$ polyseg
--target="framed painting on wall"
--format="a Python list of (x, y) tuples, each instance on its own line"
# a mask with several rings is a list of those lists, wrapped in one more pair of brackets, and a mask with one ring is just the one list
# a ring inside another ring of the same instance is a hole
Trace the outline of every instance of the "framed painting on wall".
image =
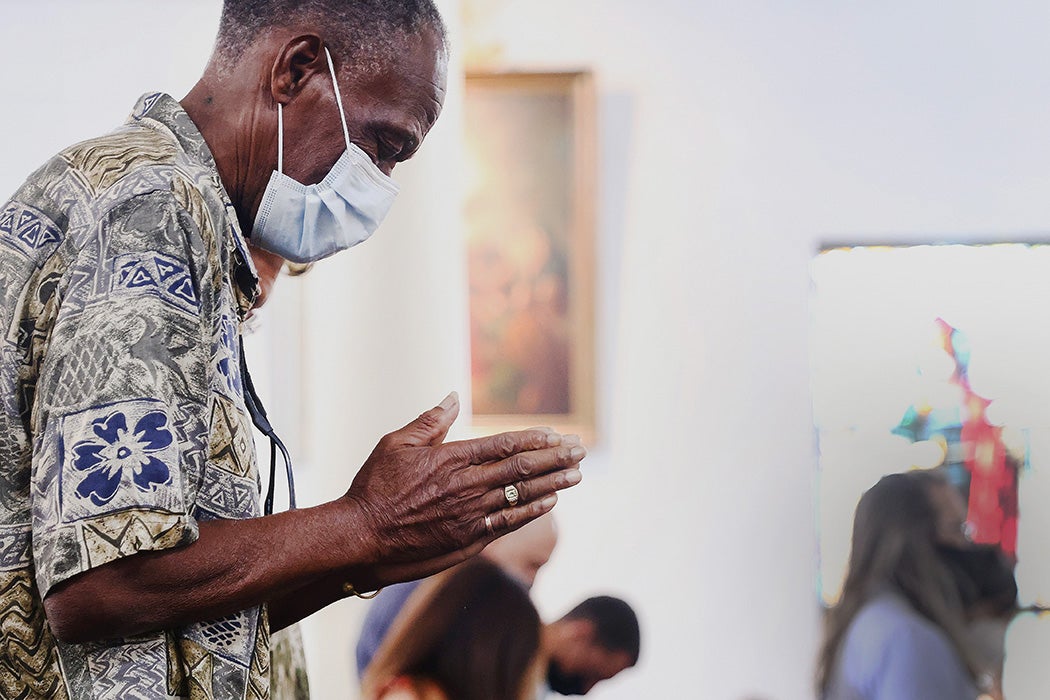
[(467, 75), (464, 119), (468, 174), (465, 217), (467, 234), (471, 343), (473, 425), (480, 430), (509, 429), (541, 424), (594, 437), (594, 355), (595, 103), (592, 76), (585, 72), (565, 73), (472, 73)]

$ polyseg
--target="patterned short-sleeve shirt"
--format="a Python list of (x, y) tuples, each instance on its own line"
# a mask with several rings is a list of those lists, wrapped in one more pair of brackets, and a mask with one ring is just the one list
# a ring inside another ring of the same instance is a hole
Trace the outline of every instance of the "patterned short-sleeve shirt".
[(111, 134), (68, 148), (38, 170), (0, 210), (0, 698), (268, 698), (269, 634), (264, 608), (253, 608), (223, 619), (132, 638), (76, 645), (57, 642), (50, 632), (41, 600), (53, 586), (81, 572), (138, 552), (183, 546), (196, 540), (199, 522), (210, 519), (243, 519), (259, 515), (259, 484), (250, 422), (244, 405), (239, 367), (240, 324), (254, 300), (258, 279), (206, 142), (177, 101), (160, 93), (143, 96), (126, 124)]

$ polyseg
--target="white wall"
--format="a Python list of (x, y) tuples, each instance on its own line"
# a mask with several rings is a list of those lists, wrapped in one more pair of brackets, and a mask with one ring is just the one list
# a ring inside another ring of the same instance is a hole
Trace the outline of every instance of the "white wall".
[(1047, 230), (1050, 83), (1043, 36), (1050, 17), (1046, 3), (914, 2), (851, 3), (665, 0), (507, 0), (489, 32), (505, 40), (506, 63), (519, 67), (595, 67), (603, 97), (605, 185), (601, 239), (605, 299), (602, 370), (609, 441), (590, 459), (585, 484), (561, 502), (563, 541), (537, 592), (544, 609), (553, 613), (595, 586), (627, 594), (642, 610), (646, 639), (640, 670), (594, 692), (595, 698), (692, 697), (738, 699), (750, 693), (782, 699), (808, 698), (820, 623), (816, 607), (814, 523), (815, 462), (808, 381), (808, 262), (823, 240), (880, 242), (1003, 237)]
[[(594, 67), (598, 73), (603, 123), (600, 364), (604, 439), (586, 463), (586, 482), (561, 500), (562, 543), (535, 591), (543, 612), (551, 617), (595, 590), (622, 594), (639, 607), (645, 632), (640, 668), (593, 692), (592, 698), (705, 698), (737, 700), (750, 693), (786, 700), (807, 698), (818, 631), (814, 526), (815, 463), (808, 382), (808, 262), (822, 241), (907, 241), (1002, 237), (1046, 231), (1050, 205), (1050, 81), (1044, 42), (1050, 6), (1031, 0), (992, 4), (975, 0), (865, 3), (680, 0), (508, 0), (493, 21), (514, 67)], [(307, 306), (305, 459), (300, 470), (304, 504), (337, 496), (378, 435), (408, 420), (452, 388), (467, 389), (461, 264), (456, 241), (455, 179), (442, 168), (456, 161), (455, 99), (420, 159), (400, 176), (406, 193), (395, 217), (373, 242), (312, 272), (301, 288)], [(0, 52), (10, 69), (0, 111), (1, 191), (10, 192), (30, 169), (67, 142), (102, 131), (121, 120), (139, 93), (159, 87), (181, 97), (205, 62), (218, 10), (218, 0), (168, 3), (50, 1), (1, 3)], [(338, 604), (306, 625), (316, 697), (343, 697), (350, 677), (349, 643), (363, 604)]]
[(30, 172), (66, 145), (113, 130), (127, 118), (140, 94), (161, 89), (180, 99), (197, 80), (210, 55), (221, 7), (219, 0), (183, 0), (176, 4), (136, 2), (132, 0), (33, 0), (0, 0), (0, 55), (11, 72), (0, 102), (0, 145), (3, 155), (0, 171), (0, 199), (6, 199)]

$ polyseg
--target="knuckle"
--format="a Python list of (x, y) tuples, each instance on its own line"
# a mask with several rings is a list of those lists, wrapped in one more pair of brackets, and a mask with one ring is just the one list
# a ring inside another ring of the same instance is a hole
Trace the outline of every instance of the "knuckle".
[(520, 478), (525, 479), (533, 473), (534, 466), (531, 459), (524, 455), (517, 455), (510, 460), (510, 464), (515, 474)]
[(513, 454), (517, 449), (517, 444), (513, 436), (508, 433), (504, 433), (497, 436), (495, 442), (495, 448), (499, 454), (506, 455)]
[(461, 465), (468, 459), (468, 454), (465, 449), (454, 443), (447, 443), (431, 448), (431, 460), (433, 464), (448, 467)]
[(555, 435), (547, 430), (534, 430), (532, 433), (530, 442), (534, 449), (543, 449), (557, 444)]
[(395, 437), (395, 433), (387, 433), (380, 438), (376, 447), (378, 451), (388, 451), (392, 447)]
[(430, 410), (421, 414), (417, 417), (416, 422), (426, 429), (431, 429), (436, 428), (439, 423), (436, 411)]
[(471, 464), (482, 464), (488, 460), (488, 453), (491, 448), (487, 447), (485, 443), (481, 441), (472, 441), (467, 443), (462, 458)]
[(510, 518), (508, 514), (505, 510), (501, 510), (492, 515), (492, 521), (494, 529), (498, 532), (502, 532), (507, 530), (510, 528), (511, 524)]
[(518, 494), (518, 502), (521, 504), (532, 500), (532, 495), (534, 486), (533, 482), (522, 481), (514, 485)]

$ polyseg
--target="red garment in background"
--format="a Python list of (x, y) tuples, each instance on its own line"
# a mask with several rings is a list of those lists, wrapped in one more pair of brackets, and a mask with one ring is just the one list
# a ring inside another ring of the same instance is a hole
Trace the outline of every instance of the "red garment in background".
[(989, 424), (983, 412), (988, 401), (969, 393), (967, 403), (973, 405), (980, 402), (980, 408), (970, 413), (970, 417), (963, 424), (961, 434), (965, 457), (964, 463), (971, 477), (968, 505), (968, 521), (972, 527), (971, 537), (975, 543), (998, 545), (1009, 558), (1016, 557), (1018, 505), (1016, 471), (1009, 462), (1002, 438), (1002, 428)]

